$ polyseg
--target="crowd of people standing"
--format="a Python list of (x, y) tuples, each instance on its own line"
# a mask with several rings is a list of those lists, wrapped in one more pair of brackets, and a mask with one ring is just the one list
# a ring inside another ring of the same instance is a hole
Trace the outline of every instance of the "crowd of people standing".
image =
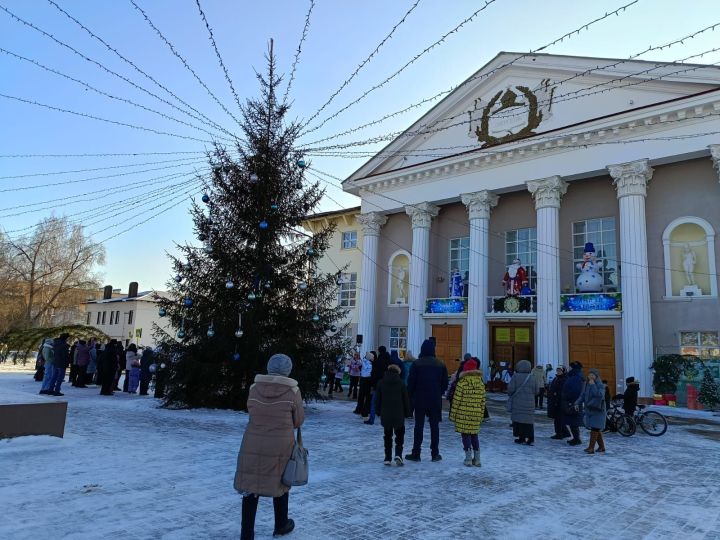
[[(69, 334), (64, 333), (54, 339), (45, 338), (38, 351), (36, 362), (35, 380), (42, 382), (40, 395), (64, 396), (61, 389), (69, 367), (68, 383), (77, 388), (88, 388), (91, 384), (100, 388), (100, 394), (109, 396), (121, 390), (130, 394), (148, 395), (150, 384), (154, 376), (155, 382), (154, 396), (160, 398), (164, 396), (165, 379), (167, 375), (166, 365), (150, 347), (138, 348), (136, 344), (129, 344), (126, 349), (117, 339), (111, 339), (102, 345), (93, 337), (87, 340), (78, 338), (72, 345), (68, 344)], [(124, 374), (123, 389), (119, 387), (120, 380)]]

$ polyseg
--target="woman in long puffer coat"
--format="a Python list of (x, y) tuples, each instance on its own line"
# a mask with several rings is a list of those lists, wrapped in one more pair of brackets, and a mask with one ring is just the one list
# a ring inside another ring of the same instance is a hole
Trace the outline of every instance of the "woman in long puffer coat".
[(456, 383), (449, 415), (449, 420), (455, 423), (455, 431), (461, 434), (465, 456), (464, 465), (481, 467), (478, 435), (484, 416), (486, 401), (486, 395), (483, 377), (476, 359), (471, 358), (465, 361), (461, 372)]
[(561, 440), (565, 438), (570, 437), (570, 433), (565, 423), (565, 414), (561, 399), (563, 387), (567, 379), (565, 368), (562, 366), (558, 366), (554, 377), (548, 388), (547, 401), (547, 415), (554, 420), (554, 424), (555, 432), (551, 439)]
[(585, 451), (586, 453), (591, 454), (595, 453), (595, 445), (597, 442), (598, 448), (598, 452), (605, 452), (605, 447), (602, 435), (602, 430), (605, 426), (606, 413), (605, 406), (605, 387), (601, 381), (598, 369), (592, 368), (589, 371), (587, 382), (580, 396), (575, 403), (576, 406), (583, 406), (584, 413), (583, 417), (585, 426), (591, 430), (591, 435), (589, 444)]
[(532, 364), (525, 359), (517, 363), (516, 370), (508, 386), (508, 398), (512, 399), (511, 418), (513, 425), (513, 435), (518, 438), (514, 441), (518, 444), (524, 443), (531, 446), (534, 442), (534, 423), (535, 397), (538, 391), (537, 382), (531, 372)]
[(294, 521), (288, 518), (288, 493), (290, 488), (282, 483), (282, 475), (291, 456), (295, 440), (294, 429), (300, 427), (304, 420), (303, 402), (296, 380), (289, 378), (292, 367), (292, 360), (284, 354), (274, 354), (267, 364), (267, 375), (257, 375), (249, 393), (247, 405), (250, 418), (244, 433), (238, 457), (234, 485), (235, 489), (243, 495), (242, 510), (241, 540), (250, 540), (254, 538), (254, 526), (259, 496), (273, 497), (275, 524), (273, 536), (289, 534), (294, 528)]

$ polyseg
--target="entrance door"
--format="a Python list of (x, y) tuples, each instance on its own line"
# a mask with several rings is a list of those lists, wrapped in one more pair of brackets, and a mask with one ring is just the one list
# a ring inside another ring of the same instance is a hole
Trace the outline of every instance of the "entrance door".
[(583, 365), (583, 374), (587, 374), (590, 368), (597, 368), (603, 380), (607, 380), (612, 395), (616, 391), (616, 367), (614, 337), (614, 328), (610, 326), (589, 327), (585, 326), (570, 326), (568, 330), (569, 340), (569, 361), (580, 361)]
[(501, 373), (505, 369), (500, 363), (504, 363), (506, 367), (512, 367), (514, 371), (517, 362), (521, 360), (528, 360), (534, 367), (534, 329), (532, 325), (520, 323), (510, 323), (500, 324), (491, 325), (491, 358), (494, 362), (494, 367), (491, 373), (491, 380), (495, 380), (496, 373)]
[(462, 325), (432, 325), (432, 335), (436, 341), (435, 353), (437, 358), (444, 362), (450, 375), (456, 371), (459, 365), (459, 361), (462, 357)]

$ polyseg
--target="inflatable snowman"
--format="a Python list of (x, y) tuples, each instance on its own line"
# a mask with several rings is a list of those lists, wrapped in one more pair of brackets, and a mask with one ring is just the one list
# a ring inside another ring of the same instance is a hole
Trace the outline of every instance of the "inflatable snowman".
[(602, 292), (604, 283), (603, 278), (600, 273), (603, 262), (597, 260), (595, 256), (595, 249), (593, 243), (589, 242), (585, 244), (583, 257), (583, 261), (575, 266), (581, 271), (576, 281), (577, 291), (581, 293), (592, 292)]

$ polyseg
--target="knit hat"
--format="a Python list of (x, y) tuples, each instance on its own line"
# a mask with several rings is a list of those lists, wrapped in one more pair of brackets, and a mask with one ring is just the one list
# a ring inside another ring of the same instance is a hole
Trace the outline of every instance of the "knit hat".
[(393, 371), (399, 374), (401, 373), (401, 367), (396, 364), (390, 364), (387, 369), (389, 371)]
[(625, 384), (630, 384), (634, 382), (635, 382), (635, 378), (633, 376), (629, 376), (631, 377), (626, 378), (625, 382), (627, 383)]
[(290, 357), (284, 354), (274, 354), (269, 360), (267, 366), (267, 371), (268, 375), (278, 375), (286, 377), (289, 375), (292, 369), (292, 361)]
[(424, 340), (421, 346), (420, 357), (435, 357), (435, 344), (430, 340)]
[(463, 366), (462, 371), (464, 372), (477, 370), (479, 366), (478, 367), (478, 363), (475, 359), (471, 358), (467, 360), (466, 360)]

